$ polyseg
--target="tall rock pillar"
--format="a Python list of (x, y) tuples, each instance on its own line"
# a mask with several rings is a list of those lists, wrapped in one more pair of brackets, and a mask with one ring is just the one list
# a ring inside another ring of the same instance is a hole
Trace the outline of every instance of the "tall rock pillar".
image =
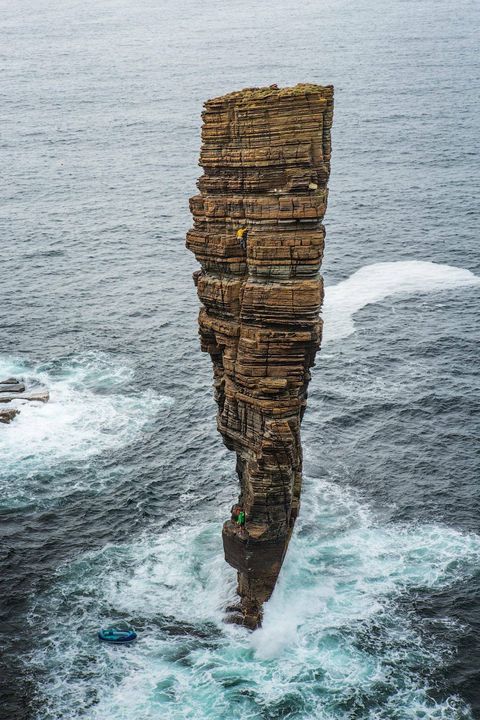
[(325, 232), (322, 222), (326, 208), (331, 148), (330, 133), (333, 115), (333, 86), (299, 85), (289, 88), (268, 87), (247, 89), (207, 101), (204, 106), (200, 163), (205, 174), (197, 181), (200, 193), (189, 201), (195, 224), (187, 235), (187, 245), (202, 266), (194, 275), (202, 307), (198, 318), (202, 350), (210, 354), (213, 366), (215, 395), (218, 406), (217, 425), (227, 447), (236, 453), (240, 492), (233, 519), (241, 509), (245, 514), (244, 525), (231, 518), (223, 526), (224, 557), (238, 572), (239, 609), (235, 620), (253, 628), (261, 623), (262, 607), (273, 591), (299, 509), (302, 472), (300, 425), (305, 410), (310, 373), (321, 339), (322, 278), (319, 274), (323, 252)]

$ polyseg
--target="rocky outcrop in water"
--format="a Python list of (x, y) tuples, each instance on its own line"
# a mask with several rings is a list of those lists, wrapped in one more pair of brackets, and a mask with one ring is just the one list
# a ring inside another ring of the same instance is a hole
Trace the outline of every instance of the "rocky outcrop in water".
[(299, 509), (302, 473), (300, 425), (305, 410), (310, 370), (321, 342), (321, 321), (319, 315), (324, 290), (319, 272), (323, 253), (325, 230), (322, 223), (327, 204), (327, 185), (330, 169), (330, 132), (333, 115), (333, 87), (300, 84), (292, 88), (251, 88), (205, 102), (200, 163), (205, 172), (198, 182), (199, 193), (189, 201), (195, 225), (187, 234), (187, 247), (194, 253), (202, 269), (193, 274), (201, 304), (199, 323), (202, 350), (210, 354), (213, 365), (218, 428), (227, 447), (236, 452), (241, 494), (222, 530), (226, 560), (237, 570), (240, 603), (232, 620), (254, 628), (261, 623), (263, 603), (269, 598), (275, 585)]
[[(12, 402), (25, 401), (47, 402), (49, 399), (49, 392), (43, 389), (36, 391), (26, 391), (26, 387), (23, 382), (15, 378), (9, 378), (4, 380), (0, 381), (0, 404), (11, 404)], [(20, 412), (18, 405), (5, 408), (0, 407), (0, 423), (6, 424), (12, 421)]]

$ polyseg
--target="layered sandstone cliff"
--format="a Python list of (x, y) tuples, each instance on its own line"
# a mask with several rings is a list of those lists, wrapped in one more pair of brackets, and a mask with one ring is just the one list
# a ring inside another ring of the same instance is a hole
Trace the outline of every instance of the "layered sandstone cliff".
[[(322, 221), (326, 208), (331, 148), (330, 135), (333, 113), (333, 88), (314, 85), (298, 85), (292, 88), (251, 88), (205, 102), (200, 163), (204, 172), (198, 183), (200, 193), (189, 201), (195, 224), (187, 236), (187, 245), (203, 268), (194, 275), (202, 307), (198, 318), (202, 350), (210, 354), (213, 365), (218, 428), (227, 447), (236, 452), (240, 492), (237, 506), (246, 513), (243, 526), (231, 518), (224, 523), (223, 538), (226, 559), (238, 572), (239, 613), (235, 620), (253, 628), (261, 622), (262, 606), (273, 591), (299, 508), (302, 465), (300, 424), (305, 410), (310, 373), (321, 338), (320, 309), (324, 292), (320, 273), (325, 233)], [(246, 242), (237, 239), (237, 230), (247, 228)]]

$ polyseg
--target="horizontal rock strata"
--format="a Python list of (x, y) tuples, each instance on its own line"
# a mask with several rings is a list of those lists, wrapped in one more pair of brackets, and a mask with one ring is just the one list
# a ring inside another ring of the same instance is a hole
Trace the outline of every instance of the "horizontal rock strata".
[[(16, 401), (47, 402), (49, 399), (49, 394), (47, 390), (43, 389), (36, 391), (26, 391), (26, 387), (23, 382), (14, 378), (9, 378), (0, 382), (0, 404), (9, 404)], [(0, 408), (0, 422), (6, 424), (10, 422), (20, 413), (19, 407), (15, 406), (14, 407)]]
[(210, 354), (213, 365), (218, 428), (228, 448), (236, 452), (240, 491), (237, 506), (222, 528), (226, 560), (238, 571), (239, 614), (233, 619), (253, 628), (261, 622), (262, 606), (273, 591), (299, 508), (302, 464), (300, 425), (305, 408), (311, 367), (322, 336), (319, 314), (324, 288), (319, 273), (323, 253), (325, 232), (322, 222), (327, 203), (327, 185), (330, 169), (330, 132), (333, 115), (333, 87), (299, 85), (293, 88), (247, 89), (205, 102), (200, 160), (204, 173), (198, 182), (199, 193), (189, 201), (195, 224), (187, 235), (187, 245), (202, 266), (194, 277), (202, 307), (198, 318), (202, 350)]

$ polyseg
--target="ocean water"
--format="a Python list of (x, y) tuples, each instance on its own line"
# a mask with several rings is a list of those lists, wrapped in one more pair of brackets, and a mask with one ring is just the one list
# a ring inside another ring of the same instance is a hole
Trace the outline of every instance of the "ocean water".
[[(0, 2), (2, 93), (0, 244), (2, 252), (0, 376), (17, 375), (50, 388), (50, 403), (25, 405), (12, 425), (0, 428), (0, 720), (221, 720), (234, 717), (256, 720), (469, 720), (480, 717), (480, 541), (478, 326), (480, 271), (477, 243), (479, 59), (475, 33), (480, 13), (476, 1), (344, 0), (193, 2), (140, 0)], [(335, 84), (335, 114), (325, 262), (324, 343), (313, 372), (303, 430), (305, 473), (302, 510), (277, 587), (266, 608), (264, 626), (254, 633), (224, 624), (222, 608), (235, 596), (235, 574), (223, 560), (220, 530), (237, 491), (233, 459), (216, 432), (209, 357), (200, 354), (196, 323), (198, 304), (191, 277), (196, 262), (184, 248), (189, 196), (195, 193), (202, 100), (244, 86), (305, 81)], [(97, 627), (119, 617), (132, 621), (140, 637), (131, 647), (106, 647), (96, 640)]]

